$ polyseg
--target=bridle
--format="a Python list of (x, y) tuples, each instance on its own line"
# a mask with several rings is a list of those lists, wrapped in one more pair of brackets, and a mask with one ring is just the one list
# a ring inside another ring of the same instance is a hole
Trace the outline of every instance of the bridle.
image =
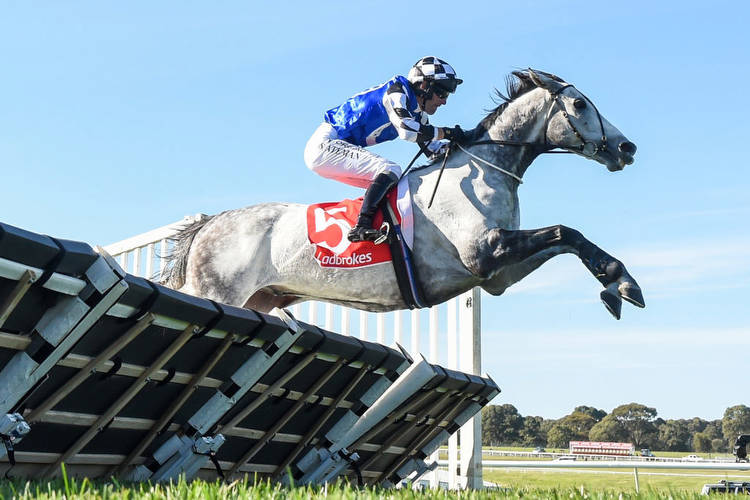
[[(549, 92), (554, 100), (554, 104), (559, 107), (563, 115), (577, 138), (581, 141), (581, 145), (577, 149), (583, 154), (590, 157), (601, 151), (607, 151), (607, 139), (603, 124), (602, 116), (595, 105), (590, 99), (571, 84), (566, 84), (554, 92)], [(571, 120), (569, 115), (561, 101), (560, 96), (561, 92), (569, 87), (575, 89), (593, 108), (596, 113), (601, 132), (601, 138), (599, 144), (592, 142), (587, 142)], [(551, 106), (545, 121), (545, 135), (544, 133), (545, 146), (550, 146), (547, 140), (547, 128), (549, 124), (549, 120), (554, 106)], [(560, 148), (560, 145), (550, 145), (554, 148)], [(576, 149), (572, 147), (566, 149)]]
[[(573, 123), (561, 99), (561, 93), (568, 88), (576, 88), (571, 84), (566, 84), (553, 91), (546, 89), (554, 100), (545, 117), (544, 130), (544, 141), (542, 154), (555, 153), (567, 154), (578, 153), (590, 158), (599, 152), (607, 150), (607, 140), (602, 117), (598, 109), (590, 99), (577, 89), (578, 93), (591, 105), (596, 113), (601, 132), (601, 138), (598, 144), (594, 142), (587, 141)], [(558, 144), (550, 144), (547, 138), (547, 133), (551, 117), (556, 107), (560, 110), (574, 134), (581, 143), (579, 146), (570, 146), (564, 147)], [(490, 162), (470, 152), (461, 143), (451, 143), (444, 155), (436, 184), (427, 207), (431, 206), (451, 149), (454, 145), (473, 159), (482, 163), (516, 180), (520, 184), (524, 183), (521, 177)], [(467, 146), (480, 145), (490, 145), (524, 147), (540, 147), (538, 143), (531, 142), (500, 140), (490, 139), (470, 142)], [(405, 176), (418, 156), (426, 149), (426, 143), (417, 154), (401, 176)]]
[[(596, 113), (601, 132), (601, 138), (598, 144), (594, 142), (587, 141), (573, 123), (561, 99), (561, 93), (568, 88), (576, 88), (571, 84), (566, 84), (554, 91), (548, 90), (553, 100), (545, 118), (544, 129), (544, 149), (542, 153), (550, 153), (571, 154), (577, 152), (587, 157), (592, 157), (599, 152), (607, 150), (607, 139), (603, 124), (602, 116), (592, 101), (585, 95), (577, 89), (578, 93), (591, 105)], [(551, 117), (556, 107), (560, 110), (574, 134), (582, 144), (578, 146), (564, 146), (549, 143), (547, 133)], [(535, 147), (540, 145), (532, 142), (497, 140), (490, 140), (472, 141), (467, 146), (486, 144), (504, 146), (514, 146), (521, 147), (526, 146)], [(510, 173), (493, 164), (470, 153), (462, 145), (456, 144), (462, 151), (476, 159), (492, 167), (509, 175), (522, 184), (520, 177)]]

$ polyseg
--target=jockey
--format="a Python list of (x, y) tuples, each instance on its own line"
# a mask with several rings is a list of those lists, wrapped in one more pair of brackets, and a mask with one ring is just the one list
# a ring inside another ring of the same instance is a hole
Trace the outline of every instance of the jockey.
[(447, 143), (441, 139), (460, 142), (464, 137), (464, 131), (458, 126), (451, 128), (434, 127), (428, 123), (427, 116), (435, 113), (462, 81), (448, 63), (435, 57), (423, 57), (411, 68), (407, 77), (395, 76), (385, 83), (355, 95), (339, 106), (326, 111), (323, 122), (308, 141), (304, 153), (305, 164), (315, 173), (354, 186), (367, 188), (357, 222), (348, 235), (349, 241), (375, 241), (382, 233), (372, 227), (373, 218), (380, 203), (390, 188), (396, 184), (401, 174), (401, 167), (395, 163), (369, 151), (364, 147), (399, 138), (418, 143), (429, 155), (443, 152)]

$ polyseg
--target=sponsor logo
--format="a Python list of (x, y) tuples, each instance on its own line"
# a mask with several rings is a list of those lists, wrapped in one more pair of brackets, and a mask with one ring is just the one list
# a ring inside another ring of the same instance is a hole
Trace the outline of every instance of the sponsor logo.
[(373, 257), (371, 252), (367, 253), (361, 254), (353, 253), (350, 255), (343, 257), (339, 255), (319, 255), (317, 256), (320, 263), (325, 266), (360, 266), (373, 262)]
[[(361, 204), (361, 199), (330, 203), (326, 203), (308, 206), (307, 216), (308, 241), (315, 246), (314, 258), (321, 267), (328, 268), (353, 269), (380, 264), (391, 260), (390, 248), (386, 245), (376, 245), (368, 241), (353, 243), (349, 241), (347, 236), (353, 225), (359, 212)], [(377, 215), (374, 221), (376, 225), (380, 223), (381, 216)]]

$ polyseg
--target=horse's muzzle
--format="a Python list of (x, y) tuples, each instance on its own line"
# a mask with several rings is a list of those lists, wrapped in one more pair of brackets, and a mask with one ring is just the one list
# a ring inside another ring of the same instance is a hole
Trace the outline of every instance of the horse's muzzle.
[(628, 165), (632, 164), (634, 160), (633, 156), (637, 150), (637, 146), (633, 143), (629, 141), (622, 141), (618, 146), (618, 150), (617, 161), (618, 165), (621, 169)]
[(618, 151), (622, 153), (628, 154), (631, 156), (633, 156), (637, 150), (637, 146), (633, 143), (629, 141), (622, 141), (618, 146)]

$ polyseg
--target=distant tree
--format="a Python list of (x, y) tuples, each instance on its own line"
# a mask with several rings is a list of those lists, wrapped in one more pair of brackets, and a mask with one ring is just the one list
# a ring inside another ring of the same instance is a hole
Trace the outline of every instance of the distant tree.
[(575, 430), (563, 423), (558, 422), (551, 428), (547, 434), (547, 442), (548, 446), (556, 448), (568, 448), (570, 440), (576, 440)]
[(651, 443), (658, 437), (657, 430), (654, 424), (657, 414), (656, 409), (641, 404), (633, 403), (617, 406), (605, 419), (611, 417), (621, 424), (626, 432), (627, 439), (634, 444), (636, 448), (649, 447)]
[(572, 440), (588, 440), (589, 431), (598, 422), (590, 415), (582, 412), (574, 411), (573, 413), (562, 418), (557, 421), (557, 425), (564, 425), (573, 431), (573, 435)]
[(536, 416), (528, 416), (523, 418), (523, 425), (520, 434), (521, 445), (532, 447), (543, 446), (547, 443), (546, 432), (542, 432), (542, 424), (544, 420), (542, 417)]
[(553, 419), (544, 419), (541, 425), (540, 431), (544, 434), (546, 435), (549, 431), (557, 422), (557, 420)]
[(744, 405), (736, 405), (726, 409), (722, 421), (722, 432), (725, 439), (732, 445), (739, 434), (750, 434), (750, 408)]
[(698, 417), (694, 417), (686, 420), (688, 430), (691, 434), (695, 434), (704, 431), (709, 423), (709, 422)]
[(500, 424), (496, 405), (490, 405), (483, 407), (481, 412), (482, 446), (497, 446), (500, 442)]
[(713, 452), (724, 452), (728, 451), (728, 444), (722, 433), (722, 425), (721, 420), (717, 419), (718, 420), (709, 421), (703, 432), (705, 434), (711, 439)]
[(554, 419), (544, 419), (541, 424), (540, 428), (540, 432), (545, 438), (545, 446), (551, 447), (548, 441), (548, 436), (549, 432), (556, 423), (558, 421)]
[(680, 420), (668, 420), (658, 427), (658, 440), (661, 445), (661, 449), (668, 451), (691, 451), (693, 443), (692, 436), (689, 430), (687, 421), (682, 419)]
[(578, 412), (583, 413), (592, 417), (597, 422), (601, 421), (607, 414), (607, 412), (590, 406), (582, 406), (575, 407), (574, 412)]
[(520, 432), (523, 427), (523, 418), (515, 407), (510, 404), (505, 404), (498, 407), (501, 428), (500, 435), (500, 442), (507, 445), (516, 444), (520, 442)]
[(510, 404), (494, 405), (485, 407), (482, 412), (482, 443), (488, 446), (507, 445), (516, 444), (520, 442), (520, 434), (523, 424), (523, 419), (516, 408)]
[(499, 429), (498, 418), (497, 418), (495, 405), (488, 405), (481, 409), (481, 422), (482, 444), (484, 446), (497, 446), (499, 443), (499, 434), (498, 436)]
[(711, 440), (709, 436), (702, 432), (698, 432), (693, 435), (693, 449), (697, 452), (712, 452), (712, 447)]
[(703, 431), (705, 433), (713, 439), (719, 438), (723, 438), (722, 429), (722, 424), (721, 420), (717, 419), (718, 420), (709, 421)]
[(609, 414), (591, 428), (589, 435), (589, 440), (592, 441), (617, 442), (622, 442), (627, 440), (627, 432), (623, 425), (619, 422), (610, 414)]
[(711, 440), (711, 445), (713, 453), (714, 452), (726, 452), (728, 451), (728, 447), (726, 441), (722, 438), (716, 438)]

